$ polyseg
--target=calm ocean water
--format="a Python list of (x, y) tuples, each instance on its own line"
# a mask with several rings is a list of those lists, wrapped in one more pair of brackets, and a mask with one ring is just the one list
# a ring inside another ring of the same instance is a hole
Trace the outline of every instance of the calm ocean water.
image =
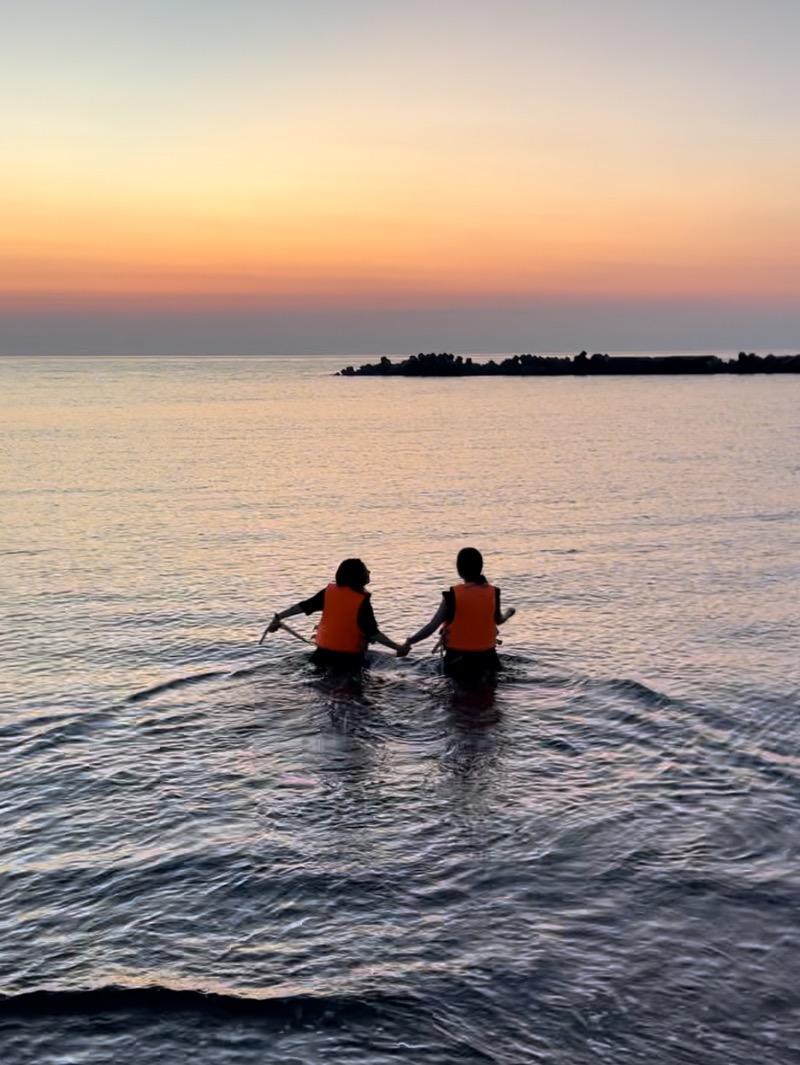
[[(800, 1052), (800, 623), (800, 378), (477, 379), (473, 380), (344, 379), (331, 374), (354, 359), (4, 359), (0, 360), (1, 629), (0, 724), (0, 1036), (3, 1065), (30, 1063), (296, 1063), (542, 1063), (632, 1065), (796, 1063)], [(346, 555), (367, 561), (380, 627), (399, 640), (430, 618), (465, 543), (483, 549), (487, 573), (519, 613), (503, 630), (506, 671), (495, 691), (461, 692), (442, 677), (428, 641), (403, 661), (378, 651), (360, 683), (331, 682), (312, 672), (306, 647), (283, 632), (257, 644), (271, 613), (319, 590)]]

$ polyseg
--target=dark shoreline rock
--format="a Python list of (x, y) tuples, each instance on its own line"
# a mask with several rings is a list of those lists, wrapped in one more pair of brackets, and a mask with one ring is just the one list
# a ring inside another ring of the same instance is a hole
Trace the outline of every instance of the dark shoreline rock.
[(473, 376), (547, 376), (638, 375), (800, 373), (800, 355), (778, 356), (740, 352), (736, 359), (725, 360), (713, 355), (619, 356), (598, 353), (590, 356), (584, 350), (573, 358), (527, 354), (511, 356), (498, 363), (491, 359), (483, 363), (449, 353), (432, 353), (413, 355), (397, 363), (385, 356), (376, 364), (367, 363), (356, 368), (349, 366), (338, 372), (336, 376), (431, 376), (440, 377)]

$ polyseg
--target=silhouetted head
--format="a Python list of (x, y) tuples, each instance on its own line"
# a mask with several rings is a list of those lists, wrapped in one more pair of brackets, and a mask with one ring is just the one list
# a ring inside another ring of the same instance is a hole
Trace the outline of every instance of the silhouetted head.
[(355, 591), (363, 591), (365, 586), (370, 581), (370, 573), (366, 566), (360, 559), (350, 558), (341, 562), (336, 572), (335, 581), (338, 586), (348, 587)]
[(483, 559), (481, 553), (475, 548), (471, 547), (467, 547), (460, 550), (457, 556), (456, 565), (459, 576), (465, 581), (473, 583), (486, 583), (482, 573), (483, 565)]

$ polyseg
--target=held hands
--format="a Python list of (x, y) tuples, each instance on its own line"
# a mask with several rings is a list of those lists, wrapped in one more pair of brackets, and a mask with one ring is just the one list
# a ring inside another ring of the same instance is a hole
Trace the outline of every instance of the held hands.
[(399, 658), (405, 657), (409, 654), (411, 647), (411, 642), (407, 639), (402, 645), (398, 646), (396, 653)]

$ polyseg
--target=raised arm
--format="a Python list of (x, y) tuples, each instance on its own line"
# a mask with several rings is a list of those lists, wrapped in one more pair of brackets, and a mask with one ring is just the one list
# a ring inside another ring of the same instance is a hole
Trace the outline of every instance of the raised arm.
[(372, 606), (370, 597), (366, 597), (359, 608), (358, 617), (359, 627), (370, 643), (377, 643), (393, 650), (401, 657), (405, 645), (397, 643), (380, 630)]
[(370, 638), (370, 641), (380, 644), (397, 652), (398, 656), (403, 657), (405, 644), (399, 644), (377, 629)]
[(446, 605), (444, 597), (443, 597), (438, 608), (430, 621), (413, 635), (408, 637), (404, 646), (406, 649), (406, 655), (412, 645), (422, 641), (439, 629), (446, 619)]
[(259, 642), (263, 642), (266, 635), (278, 631), (281, 623), (287, 618), (302, 614), (309, 614), (322, 610), (324, 602), (324, 589), (308, 599), (299, 602), (281, 611), (274, 614), (272, 620), (266, 628)]
[(300, 614), (305, 612), (303, 603), (297, 603), (281, 611), (274, 614), (270, 623), (267, 627), (266, 632), (271, 633), (277, 631), (280, 626), (280, 622), (286, 619)]

